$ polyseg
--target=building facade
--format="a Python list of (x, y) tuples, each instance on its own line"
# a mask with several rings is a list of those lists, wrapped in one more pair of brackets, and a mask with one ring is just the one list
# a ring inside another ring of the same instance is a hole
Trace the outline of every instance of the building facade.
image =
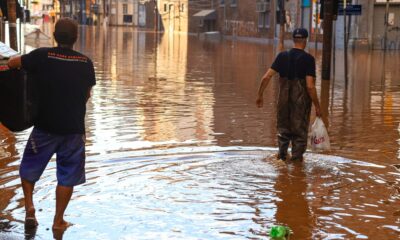
[(76, 20), (81, 24), (94, 25), (128, 26), (146, 28), (154, 28), (155, 17), (156, 13), (156, 0), (60, 0), (60, 15), (63, 16), (70, 17)]
[[(310, 34), (310, 41), (316, 41), (322, 42), (323, 31), (322, 26), (323, 21), (319, 16), (321, 11), (320, 6), (320, 0), (59, 0), (61, 15), (73, 17), (82, 24), (101, 24), (105, 22), (109, 25), (138, 27), (168, 32), (196, 33), (217, 31), (229, 38), (249, 38), (264, 42), (277, 41), (280, 31), (280, 16), (284, 15), (285, 38), (290, 40), (292, 31), (298, 27), (307, 28)], [(400, 0), (348, 0), (349, 5), (361, 5), (361, 13), (354, 15), (349, 15), (345, 25), (343, 16), (339, 15), (334, 22), (334, 33), (335, 46), (341, 49), (344, 45), (344, 30), (346, 25), (350, 46), (363, 47), (374, 49), (382, 49), (385, 45), (385, 35), (387, 39), (386, 46), (390, 49), (400, 49)], [(384, 21), (386, 14), (388, 18), (387, 26)], [(285, 11), (281, 11), (282, 3)]]
[[(178, 31), (191, 33), (195, 33), (207, 31), (218, 31), (226, 36), (265, 39), (273, 39), (279, 35), (279, 24), (276, 19), (279, 8), (277, 2), (273, 0), (180, 0), (159, 0), (158, 5), (161, 17), (162, 30), (167, 31)], [(302, 26), (307, 28), (311, 28), (313, 6), (316, 5), (316, 0), (284, 0), (286, 13), (285, 15), (287, 36), (294, 28)], [(182, 11), (182, 6), (186, 6), (186, 10)]]
[[(290, 39), (291, 33), (295, 28), (300, 27), (308, 29), (311, 41), (322, 42), (323, 31), (322, 26), (323, 21), (319, 16), (321, 11), (320, 0), (193, 0), (157, 0), (158, 6), (161, 17), (160, 30), (171, 32), (182, 32), (195, 33), (209, 31), (218, 31), (228, 38), (250, 38), (262, 41), (276, 41), (279, 35), (280, 27), (280, 3), (284, 4), (285, 38)], [(346, 26), (350, 46), (360, 46), (375, 49), (381, 49), (384, 45), (385, 28), (384, 19), (386, 12), (386, 0), (347, 0), (348, 4), (361, 6), (361, 13), (347, 16)], [(400, 49), (400, 0), (389, 0), (388, 16), (387, 45), (389, 49)], [(341, 49), (344, 45), (344, 29), (345, 25), (343, 15), (339, 15), (334, 22), (334, 37), (336, 46)]]
[(162, 31), (169, 32), (186, 32), (184, 33), (190, 32), (188, 26), (189, 28), (189, 11), (190, 7), (189, 5), (191, 1), (187, 0), (157, 0), (157, 6), (160, 22), (159, 20), (159, 25), (158, 29)]
[(275, 1), (269, 0), (246, 1), (234, 0), (220, 0), (217, 8), (218, 10), (218, 25), (221, 32), (225, 35), (229, 35), (233, 37), (245, 37), (266, 38), (270, 38), (273, 36), (274, 26), (274, 13)]
[(75, 20), (80, 24), (96, 24), (99, 20), (99, 0), (59, 0), (59, 15), (63, 17), (69, 17)]
[(367, 21), (368, 25), (364, 27), (364, 24), (358, 22), (355, 27), (357, 34), (354, 38), (367, 38), (373, 49), (380, 49), (384, 48), (384, 43), (385, 33), (386, 29), (383, 20), (386, 13), (386, 9), (388, 9), (387, 15), (388, 17), (387, 32), (386, 36), (387, 36), (386, 48), (393, 50), (397, 50), (400, 49), (400, 0), (392, 0), (388, 2), (381, 0), (376, 0), (373, 6), (369, 6), (370, 10), (370, 16), (362, 20)]
[(123, 26), (121, 25), (130, 26), (137, 26), (139, 21), (138, 18), (138, 1), (136, 0), (121, 0), (119, 1), (115, 0), (111, 0), (109, 4), (110, 11), (109, 14), (109, 24), (112, 25)]

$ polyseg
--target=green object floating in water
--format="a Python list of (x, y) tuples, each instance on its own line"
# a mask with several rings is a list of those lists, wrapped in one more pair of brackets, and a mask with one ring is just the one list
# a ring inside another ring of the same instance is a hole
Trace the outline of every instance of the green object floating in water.
[(290, 228), (285, 226), (273, 226), (270, 231), (269, 234), (270, 238), (274, 240), (288, 240), (289, 236), (291, 232)]

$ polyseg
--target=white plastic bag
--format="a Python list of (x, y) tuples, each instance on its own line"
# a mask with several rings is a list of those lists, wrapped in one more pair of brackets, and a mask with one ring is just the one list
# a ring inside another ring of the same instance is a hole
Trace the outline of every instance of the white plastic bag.
[(324, 124), (324, 123), (320, 117), (317, 117), (311, 127), (310, 140), (311, 146), (313, 151), (317, 151), (330, 150), (330, 142), (327, 130)]

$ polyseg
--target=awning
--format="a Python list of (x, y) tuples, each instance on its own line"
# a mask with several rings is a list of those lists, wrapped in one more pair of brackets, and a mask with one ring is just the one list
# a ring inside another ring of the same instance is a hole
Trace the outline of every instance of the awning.
[(205, 20), (214, 20), (218, 17), (217, 16), (216, 10), (211, 9), (209, 10), (202, 10), (193, 15), (193, 17), (199, 18)]

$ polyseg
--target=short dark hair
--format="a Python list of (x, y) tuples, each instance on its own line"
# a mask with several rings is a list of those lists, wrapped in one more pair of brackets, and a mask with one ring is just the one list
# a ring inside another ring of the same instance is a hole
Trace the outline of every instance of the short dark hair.
[(70, 18), (61, 18), (56, 22), (55, 27), (54, 35), (55, 39), (58, 44), (70, 45), (71, 46), (76, 42), (78, 33), (78, 25), (75, 21)]
[(296, 43), (303, 43), (307, 41), (307, 38), (293, 38), (293, 42)]

